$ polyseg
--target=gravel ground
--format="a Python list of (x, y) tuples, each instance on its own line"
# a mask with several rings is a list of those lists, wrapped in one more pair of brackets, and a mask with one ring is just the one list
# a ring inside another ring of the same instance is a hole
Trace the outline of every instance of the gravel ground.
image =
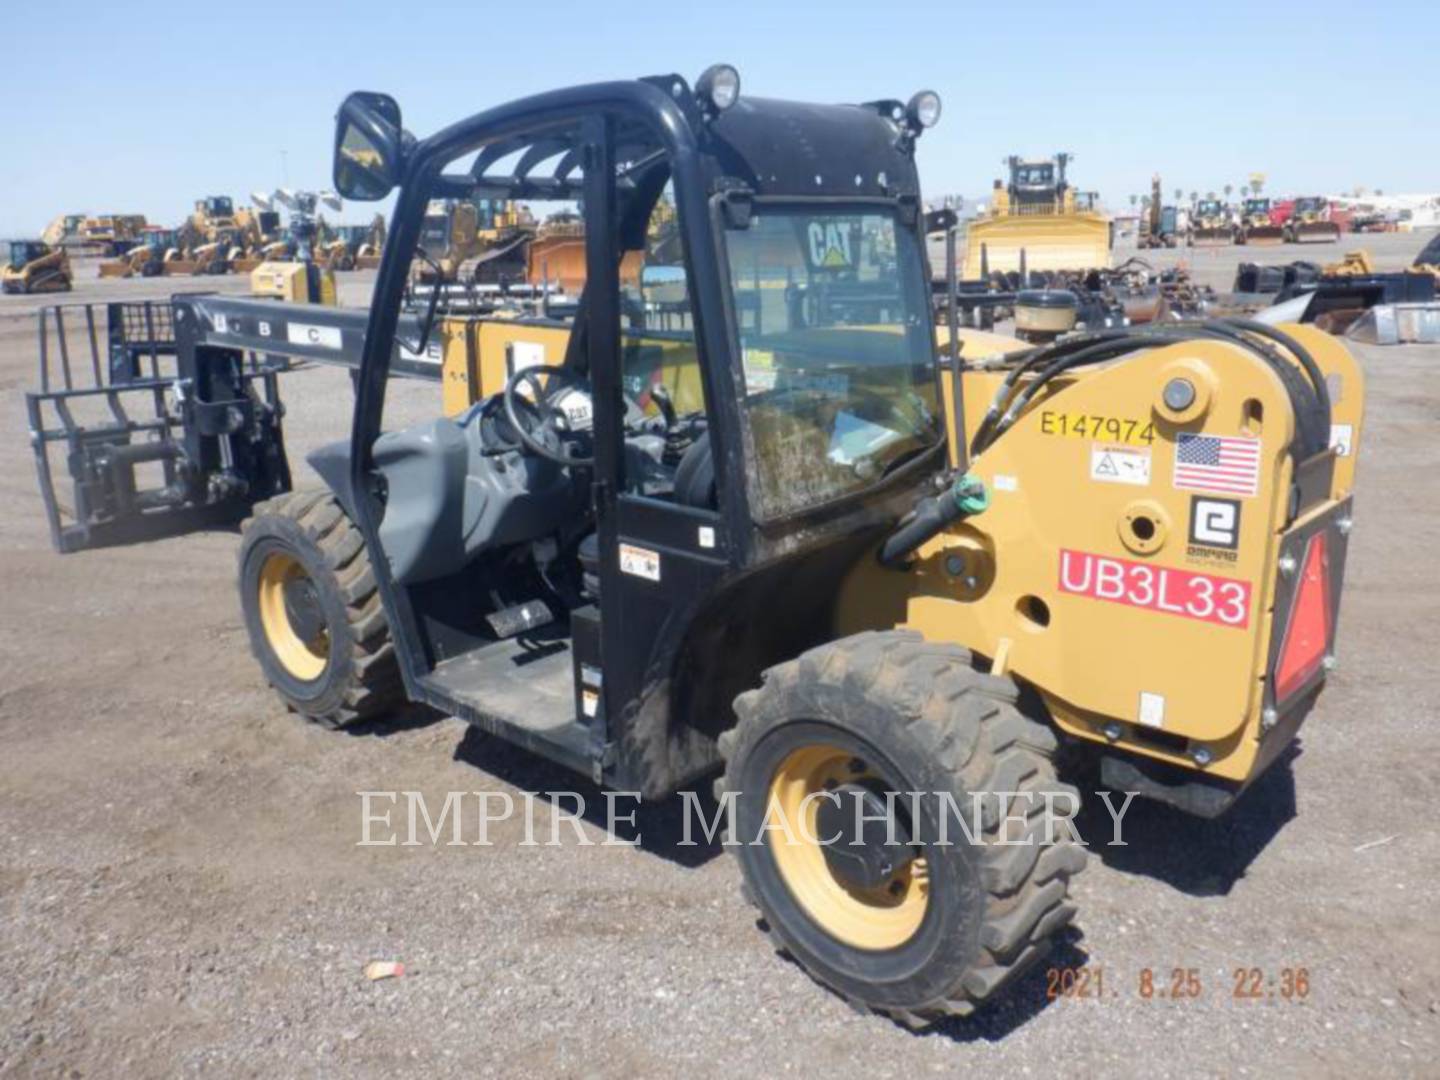
[[(25, 436), (21, 394), (33, 381), (32, 299), (0, 297), (0, 414), (10, 418), (0, 448), (0, 740), (0, 1075), (99, 1076), (172, 1074), (698, 1076), (1005, 1074), (1300, 1074), (1434, 1075), (1440, 1047), (1440, 938), (1426, 898), (1437, 885), (1440, 837), (1425, 807), (1440, 778), (1440, 686), (1434, 661), (1440, 586), (1428, 553), (1440, 528), (1440, 347), (1360, 348), (1371, 393), (1340, 643), (1341, 664), (1291, 759), (1275, 769), (1223, 820), (1207, 823), (1138, 802), (1127, 817), (1127, 848), (1100, 849), (1073, 887), (1081, 915), (1051, 962), (1104, 971), (1104, 998), (1047, 1002), (1043, 967), (982, 1016), (917, 1034), (850, 1010), (768, 949), (737, 893), (737, 870), (717, 847), (680, 847), (675, 802), (641, 811), (642, 847), (603, 846), (603, 819), (561, 830), (562, 846), (525, 846), (518, 821), (492, 828), (493, 847), (360, 847), (360, 790), (420, 790), (437, 807), (447, 790), (537, 795), (540, 838), (554, 815), (543, 792), (571, 788), (598, 802), (598, 792), (569, 774), (449, 719), (413, 715), (348, 735), (300, 724), (265, 688), (249, 655), (233, 587), (235, 535), (222, 531), (61, 558), (50, 551)], [(350, 397), (344, 375), (317, 368), (286, 378), (291, 458), (347, 430)], [(1234, 970), (1254, 966), (1277, 985), (1283, 968), (1306, 968), (1311, 989), (1304, 1001), (1234, 999)], [(1288, 261), (1296, 249), (1237, 249), (1194, 255), (1199, 276), (1224, 287), (1237, 260)], [(1322, 261), (1363, 243), (1391, 266), (1409, 260), (1421, 237), (1377, 237), (1303, 250)], [(1146, 967), (1166, 989), (1173, 969), (1195, 969), (1199, 997), (1148, 1001), (1138, 991)], [(85, 277), (71, 300), (156, 294), (155, 282), (94, 282)], [(403, 961), (405, 977), (369, 983), (361, 969), (372, 959)], [(1086, 838), (1103, 843), (1110, 826), (1103, 809), (1081, 819)], [(404, 413), (423, 414), (433, 389), (407, 386)], [(363, 303), (368, 278), (350, 275), (344, 298)]]

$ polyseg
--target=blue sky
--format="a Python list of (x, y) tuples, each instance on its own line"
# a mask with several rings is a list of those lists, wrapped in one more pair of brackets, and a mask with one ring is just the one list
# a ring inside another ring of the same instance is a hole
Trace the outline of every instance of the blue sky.
[[(1167, 190), (1212, 190), (1264, 171), (1269, 192), (1343, 192), (1359, 184), (1389, 192), (1440, 190), (1440, 149), (1434, 136), (1433, 61), (1440, 47), (1437, 0), (1185, 3), (1026, 0), (1016, 4), (781, 3), (771, 0), (668, 4), (550, 0), (530, 11), (507, 4), (356, 0), (343, 4), (205, 6), (171, 1), (5, 0), (0, 26), (7, 72), (0, 104), (0, 236), (35, 234), (60, 211), (139, 211), (167, 224), (178, 222), (199, 196), (328, 185), (333, 114), (344, 93), (357, 88), (389, 90), (402, 102), (407, 126), (420, 135), (498, 101), (571, 83), (676, 71), (690, 78), (720, 59), (740, 68), (743, 90), (762, 95), (841, 102), (907, 96), (923, 86), (938, 90), (946, 103), (942, 123), (921, 142), (920, 163), (926, 193), (983, 193), (1009, 153), (1076, 152), (1071, 179), (1122, 207), (1160, 170)], [(366, 208), (355, 205), (344, 217), (365, 221)]]

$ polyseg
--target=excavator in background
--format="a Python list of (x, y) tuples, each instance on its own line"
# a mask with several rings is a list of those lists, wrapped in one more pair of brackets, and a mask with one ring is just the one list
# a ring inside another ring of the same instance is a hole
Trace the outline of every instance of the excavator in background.
[(968, 224), (963, 276), (974, 278), (985, 272), (1003, 272), (1021, 269), (1023, 250), (1025, 266), (1031, 270), (1077, 270), (1110, 268), (1113, 239), (1110, 219), (1092, 208), (1078, 205), (1074, 188), (1066, 181), (1066, 168), (1074, 156), (1064, 152), (1048, 160), (1026, 160), (1014, 155), (1005, 160), (1009, 170), (1008, 186), (996, 179), (989, 209)]
[(1237, 230), (1233, 220), (1231, 208), (1217, 199), (1208, 198), (1198, 200), (1190, 216), (1190, 225), (1187, 236), (1187, 246), (1225, 246), (1235, 242)]
[(1241, 222), (1235, 240), (1237, 244), (1249, 244), (1257, 246), (1273, 246), (1284, 242), (1284, 230), (1279, 226), (1274, 224), (1271, 217), (1271, 200), (1266, 197), (1251, 197), (1244, 201)]
[(1339, 241), (1341, 234), (1339, 224), (1330, 219), (1330, 209), (1328, 200), (1320, 196), (1295, 198), (1290, 217), (1281, 228), (1284, 243), (1325, 243)]
[(67, 291), (72, 289), (72, 275), (68, 254), (63, 247), (53, 246), (42, 240), (14, 240), (9, 243), (8, 259), (0, 273), (0, 284), (6, 294), (25, 294)]
[(1174, 248), (1178, 241), (1175, 206), (1164, 206), (1161, 178), (1157, 174), (1152, 177), (1152, 188), (1145, 214), (1141, 217), (1137, 246), (1142, 249)]

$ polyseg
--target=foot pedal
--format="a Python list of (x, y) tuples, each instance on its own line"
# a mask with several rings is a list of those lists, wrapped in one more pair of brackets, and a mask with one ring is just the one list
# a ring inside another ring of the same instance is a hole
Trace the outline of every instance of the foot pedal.
[(486, 616), (486, 621), (499, 639), (511, 638), (523, 632), (545, 626), (554, 621), (554, 616), (543, 600), (533, 600), (502, 609)]

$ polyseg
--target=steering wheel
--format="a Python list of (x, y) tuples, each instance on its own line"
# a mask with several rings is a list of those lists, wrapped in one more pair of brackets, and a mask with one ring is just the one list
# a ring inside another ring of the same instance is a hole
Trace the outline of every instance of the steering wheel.
[[(594, 454), (587, 456), (571, 455), (567, 450), (566, 436), (571, 433), (569, 418), (563, 409), (548, 402), (547, 393), (553, 394), (555, 380), (589, 391), (585, 378), (568, 368), (555, 365), (533, 365), (515, 371), (507, 381), (503, 393), (505, 414), (519, 439), (526, 449), (538, 456), (564, 466), (593, 466)], [(519, 389), (528, 383), (532, 388), (533, 401), (519, 396)], [(539, 381), (539, 376), (550, 376), (548, 387)]]

